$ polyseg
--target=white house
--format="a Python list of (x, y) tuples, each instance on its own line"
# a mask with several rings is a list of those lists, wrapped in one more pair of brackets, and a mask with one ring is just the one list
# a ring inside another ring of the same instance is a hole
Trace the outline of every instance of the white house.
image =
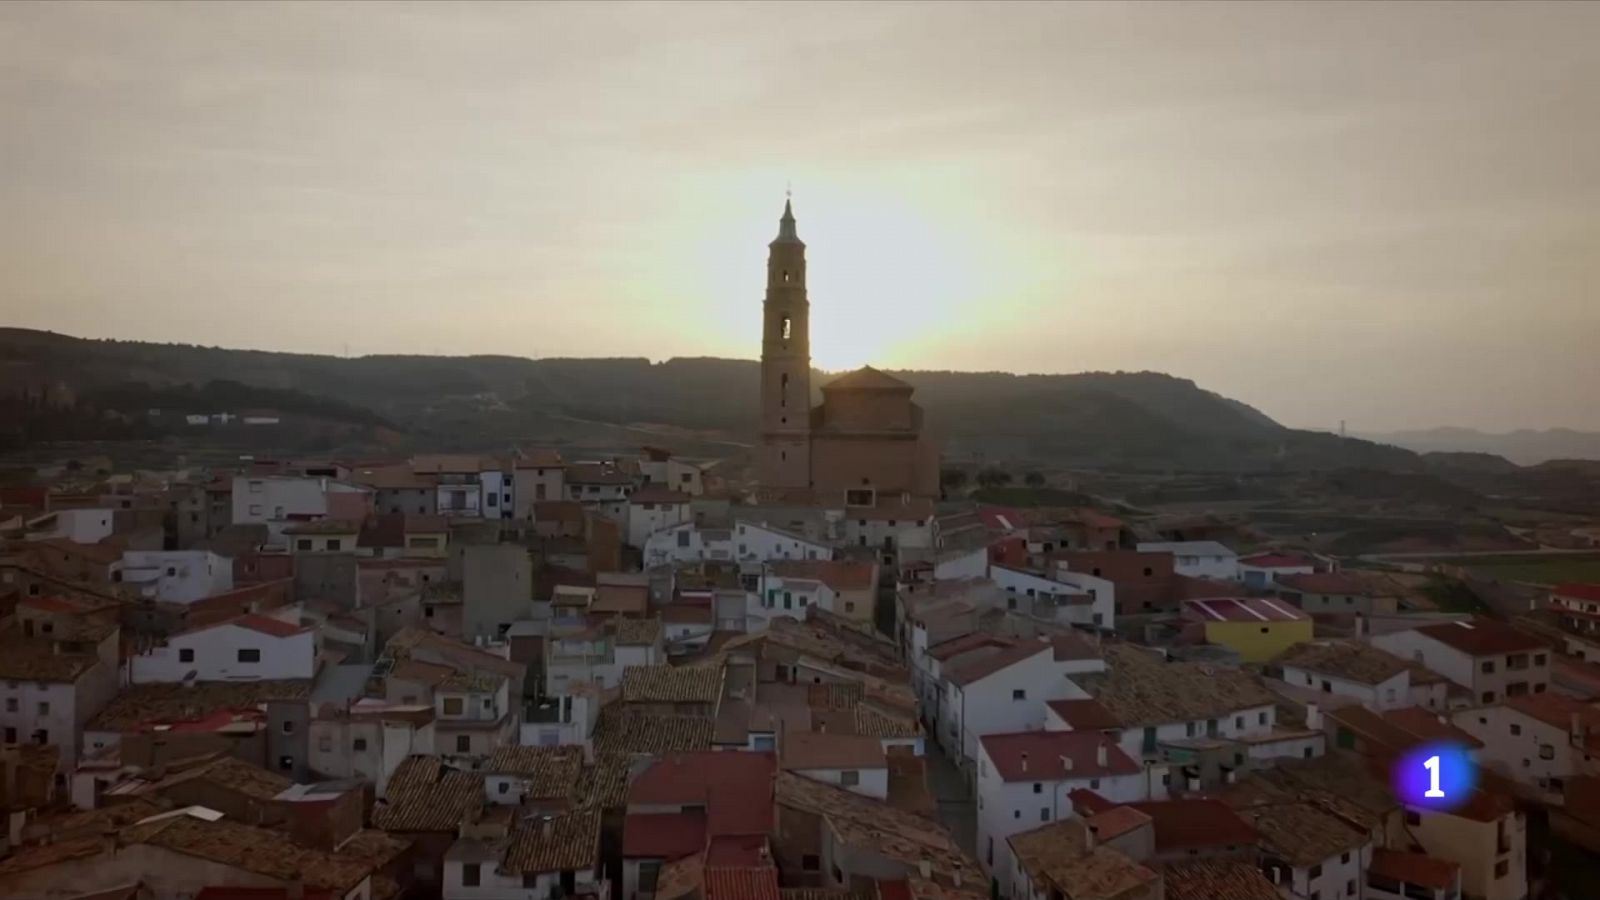
[[(310, 679), (316, 675), (316, 634), (312, 628), (258, 614), (247, 614), (238, 617), (169, 636), (164, 645), (148, 649), (129, 659), (129, 681), (136, 684), (160, 682)], [(298, 609), (291, 606), (288, 611), (292, 616)]]
[(1402, 659), (1419, 663), (1470, 691), (1472, 698), (1481, 705), (1492, 704), (1504, 698), (1544, 693), (1549, 685), (1549, 651), (1541, 641), (1504, 623), (1483, 619), (1435, 623), (1412, 629), (1373, 635), (1370, 642)]
[(1556, 693), (1513, 697), (1494, 705), (1455, 711), (1451, 717), (1455, 725), (1485, 744), (1478, 754), (1480, 763), (1521, 784), (1545, 803), (1563, 805), (1566, 781), (1577, 775), (1600, 774), (1600, 708)]
[(1296, 898), (1359, 898), (1373, 849), (1372, 837), (1366, 831), (1313, 803), (1288, 801), (1277, 795), (1255, 802), (1255, 798), (1237, 800), (1234, 810), (1260, 834), (1263, 852), (1262, 867), (1278, 886), (1281, 896)]
[(664, 451), (647, 448), (639, 461), (640, 472), (648, 484), (655, 485), (696, 497), (704, 494), (703, 472), (700, 466), (675, 457)]
[(1199, 663), (1165, 661), (1146, 649), (1127, 644), (1110, 644), (1102, 648), (1107, 669), (1103, 675), (1081, 677), (1082, 686), (1104, 707), (1110, 719), (1120, 725), (1120, 746), (1133, 758), (1159, 759), (1161, 744), (1199, 738), (1246, 740), (1269, 735), (1275, 730), (1277, 696), (1259, 684), (1253, 676), (1236, 669)]
[(123, 556), (122, 581), (126, 584), (137, 585), (145, 598), (168, 603), (187, 604), (234, 589), (232, 560), (204, 550), (181, 551), (124, 551)]
[(937, 739), (958, 760), (970, 761), (976, 757), (978, 740), (983, 735), (1043, 728), (1046, 701), (1084, 696), (1082, 690), (1069, 679), (1069, 675), (1100, 670), (1104, 664), (1098, 660), (1059, 660), (1052, 642), (1025, 639), (1007, 648), (980, 648), (942, 663), (941, 674), (945, 686)]
[[(361, 495), (373, 493), (370, 489), (320, 476), (280, 475), (238, 476), (233, 478), (232, 507), (232, 524), (266, 524), (269, 528), (270, 541), (276, 543), (281, 537), (283, 528), (293, 522), (322, 518), (331, 515), (354, 515), (359, 512)], [(349, 498), (333, 495), (355, 495)]]
[(1234, 551), (1222, 544), (1214, 541), (1180, 541), (1176, 542), (1140, 542), (1136, 549), (1140, 552), (1164, 552), (1172, 554), (1175, 574), (1187, 576), (1231, 581), (1240, 579), (1239, 558)]
[(863, 796), (886, 802), (888, 797), (888, 762), (882, 743), (878, 738), (862, 735), (811, 732), (795, 730), (782, 732), (779, 748), (782, 768), (812, 780), (833, 785)]
[(1281, 669), (1283, 681), (1290, 685), (1324, 693), (1354, 698), (1371, 710), (1379, 712), (1413, 705), (1410, 664), (1378, 647), (1356, 641), (1322, 641), (1297, 644), (1272, 661), (1272, 665)]
[(608, 463), (575, 463), (565, 467), (564, 478), (567, 499), (580, 502), (586, 507), (613, 521), (625, 526), (628, 519), (628, 499), (637, 485), (633, 476)]
[(595, 896), (608, 898), (612, 891), (600, 872), (600, 810), (586, 808), (534, 819), (512, 828), (501, 824), (462, 829), (462, 834), (443, 855), (442, 896), (445, 900), (546, 900), (553, 897)]
[(1275, 579), (1281, 575), (1311, 574), (1316, 571), (1316, 561), (1310, 558), (1287, 554), (1269, 552), (1238, 559), (1237, 563), (1240, 581), (1251, 587), (1258, 588), (1271, 588), (1275, 583)]
[(25, 536), (27, 540), (62, 539), (81, 544), (94, 544), (111, 535), (114, 529), (114, 513), (112, 509), (65, 509), (53, 511), (27, 520)]
[(732, 560), (734, 556), (731, 528), (702, 528), (691, 522), (667, 527), (649, 535), (644, 542), (644, 564), (646, 568), (706, 560)]
[(479, 472), (480, 495), (482, 499), (481, 514), (486, 519), (511, 519), (515, 517), (515, 505), (514, 496), (515, 474), (488, 467)]
[(629, 546), (645, 549), (649, 538), (659, 531), (688, 523), (692, 520), (691, 498), (688, 494), (652, 485), (634, 491), (628, 498), (627, 511), (627, 542)]
[(1106, 629), (1113, 628), (1115, 619), (1115, 585), (1110, 581), (1082, 573), (1060, 570), (1054, 578), (1038, 572), (995, 564), (989, 568), (989, 579), (1010, 594), (1031, 599), (1029, 606), (1035, 615), (1065, 624), (1083, 625)]
[(742, 561), (762, 562), (779, 559), (834, 559), (833, 547), (823, 543), (811, 540), (801, 535), (761, 523), (737, 520), (733, 529), (733, 542), (735, 546), (735, 559)]
[[(60, 746), (63, 771), (70, 772), (75, 765), (85, 724), (116, 696), (118, 684), (119, 629), (114, 625), (83, 626), (75, 634), (53, 627), (49, 635), (10, 643), (0, 655), (0, 742), (11, 744), (27, 742)], [(22, 604), (37, 604), (39, 600), (24, 600)]]
[(980, 866), (999, 882), (1000, 896), (1010, 896), (1014, 868), (1007, 837), (1075, 814), (1069, 793), (1085, 788), (1117, 804), (1163, 797), (1160, 781), (1103, 734), (1093, 732), (1029, 731), (1025, 732), (987, 734), (979, 740), (976, 789), (977, 803), (977, 844)]
[(308, 727), (308, 765), (313, 771), (335, 778), (361, 778), (373, 784), (376, 798), (386, 798), (388, 780), (403, 762), (412, 755), (435, 753), (434, 710), (430, 704), (393, 704), (374, 698), (361, 698), (348, 707), (329, 708), (327, 704), (313, 704), (313, 716)]

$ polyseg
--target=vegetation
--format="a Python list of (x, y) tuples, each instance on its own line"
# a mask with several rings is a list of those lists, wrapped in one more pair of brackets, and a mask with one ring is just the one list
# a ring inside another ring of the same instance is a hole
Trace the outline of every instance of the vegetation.
[(941, 473), (941, 486), (948, 491), (960, 491), (967, 483), (967, 473), (960, 469), (944, 469)]
[(1040, 472), (1034, 471), (1030, 471), (1024, 477), (1024, 483), (1028, 486), (1034, 488), (1043, 487), (1046, 483), (1046, 479)]
[(1457, 613), (1486, 614), (1490, 609), (1464, 581), (1434, 574), (1423, 588), (1423, 593), (1443, 611)]
[(977, 475), (976, 480), (979, 486), (986, 489), (1001, 487), (1009, 484), (1013, 478), (1010, 474), (1000, 469), (993, 467), (983, 468)]
[(981, 488), (972, 495), (974, 499), (982, 503), (1023, 508), (1050, 507), (1072, 507), (1093, 505), (1089, 496), (1078, 492), (1047, 488), (1011, 487)]
[(1462, 566), (1479, 576), (1503, 582), (1525, 582), (1537, 584), (1584, 583), (1600, 583), (1600, 553), (1575, 553), (1570, 554), (1514, 555), (1448, 557), (1433, 561)]

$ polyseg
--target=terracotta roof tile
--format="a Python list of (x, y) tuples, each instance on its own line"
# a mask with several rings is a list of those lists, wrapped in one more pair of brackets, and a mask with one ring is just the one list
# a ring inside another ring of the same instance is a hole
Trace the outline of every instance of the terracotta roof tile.
[(1158, 853), (1253, 845), (1259, 838), (1253, 828), (1227, 805), (1216, 799), (1176, 799), (1125, 804), (1150, 817), (1153, 823), (1156, 849)]
[(1047, 707), (1054, 712), (1074, 731), (1093, 731), (1119, 729), (1121, 725), (1108, 709), (1094, 699), (1048, 700)]
[(1086, 826), (1080, 819), (1066, 819), (1010, 836), (1008, 841), (1020, 865), (1042, 891), (1049, 893), (1051, 887), (1067, 900), (1108, 900), (1133, 896), (1131, 892), (1159, 881), (1157, 874), (1118, 851), (1104, 846), (1090, 847), (1085, 834)]
[(151, 724), (167, 724), (197, 720), (219, 711), (255, 709), (268, 702), (304, 700), (310, 696), (311, 680), (264, 680), (245, 682), (201, 682), (190, 685), (167, 683), (133, 685), (125, 688), (85, 727), (89, 730), (106, 731), (127, 731)]
[[(1113, 739), (1094, 731), (1032, 731), (981, 736), (979, 744), (1005, 782), (1046, 781), (1134, 774), (1142, 770), (1140, 765), (1128, 756)], [(1103, 749), (1105, 762), (1100, 762), (1100, 754)]]
[(793, 770), (826, 769), (863, 769), (886, 768), (888, 764), (880, 740), (872, 737), (843, 734), (796, 731), (783, 734), (781, 741), (781, 755), (783, 768)]
[(696, 811), (665, 813), (630, 813), (624, 818), (622, 852), (624, 857), (639, 858), (653, 858), (671, 860), (700, 853), (706, 848), (707, 813)]
[(444, 772), (438, 757), (414, 756), (401, 763), (388, 783), (386, 801), (373, 809), (372, 822), (375, 827), (392, 832), (455, 832), (464, 819), (483, 804), (483, 781), (481, 775), (458, 771)]
[(841, 842), (902, 863), (915, 871), (924, 859), (931, 862), (936, 880), (949, 885), (960, 876), (970, 883), (977, 875), (977, 865), (954, 841), (946, 830), (933, 819), (905, 811), (837, 787), (820, 783), (792, 773), (779, 772), (776, 783), (776, 797), (779, 805), (824, 817)]
[(878, 569), (877, 563), (842, 560), (778, 560), (768, 564), (770, 572), (781, 577), (819, 581), (835, 591), (866, 590), (875, 588)]
[(570, 746), (504, 746), (496, 749), (481, 771), (487, 773), (516, 775), (527, 779), (526, 795), (536, 799), (562, 799), (570, 796), (577, 786), (584, 760), (582, 747)]
[(715, 724), (711, 717), (684, 715), (653, 715), (608, 708), (599, 715), (593, 738), (596, 752), (657, 754), (704, 750), (711, 746)]
[(507, 875), (519, 875), (566, 871), (583, 871), (595, 869), (599, 860), (600, 848), (601, 813), (599, 809), (582, 809), (561, 814), (514, 829), (502, 863)]
[(1165, 900), (1279, 900), (1278, 890), (1254, 865), (1242, 861), (1208, 860), (1167, 864), (1160, 867), (1165, 883)]
[(770, 866), (753, 868), (706, 867), (704, 871), (704, 900), (781, 900), (776, 868)]
[(1249, 708), (1275, 706), (1278, 698), (1249, 674), (1233, 668), (1196, 663), (1164, 661), (1149, 651), (1124, 644), (1108, 644), (1102, 649), (1108, 665), (1108, 672), (1074, 676), (1075, 680), (1125, 727), (1132, 727), (1217, 718)]
[(367, 860), (342, 854), (325, 852), (285, 841), (281, 832), (242, 824), (227, 819), (203, 821), (181, 813), (133, 825), (123, 831), (122, 840), (128, 844), (141, 843), (216, 862), (285, 881), (301, 878), (308, 887), (348, 891), (372, 873), (374, 866)]
[(1376, 685), (1410, 669), (1410, 663), (1372, 645), (1361, 641), (1303, 642), (1290, 648), (1272, 661), (1272, 665), (1299, 668), (1310, 672), (1358, 682), (1367, 685)]
[(1546, 649), (1545, 645), (1537, 639), (1506, 624), (1478, 617), (1470, 622), (1447, 622), (1415, 628), (1418, 633), (1429, 637), (1469, 655), (1476, 656), (1523, 652), (1536, 652)]
[(676, 667), (660, 665), (628, 667), (624, 672), (621, 687), (623, 702), (681, 702), (714, 704), (720, 696), (722, 676), (721, 667)]
[(1418, 853), (1401, 852), (1382, 848), (1374, 848), (1368, 873), (1397, 881), (1437, 889), (1448, 889), (1455, 886), (1461, 868), (1457, 863)]
[(707, 810), (709, 835), (769, 834), (774, 823), (773, 780), (776, 764), (771, 755), (764, 753), (725, 753), (713, 751), (701, 751), (696, 753), (674, 754), (657, 761), (636, 776), (628, 788), (628, 805), (704, 804)]
[(963, 659), (953, 661), (944, 668), (943, 675), (951, 683), (965, 687), (1021, 662), (1043, 653), (1053, 654), (1053, 649), (1049, 643), (1036, 641), (1023, 641), (1013, 646), (1002, 648), (970, 660)]

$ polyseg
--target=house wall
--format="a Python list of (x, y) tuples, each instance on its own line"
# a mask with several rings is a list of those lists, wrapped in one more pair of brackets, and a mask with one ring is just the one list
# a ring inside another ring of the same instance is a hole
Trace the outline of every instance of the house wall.
[(0, 682), (0, 729), (0, 741), (7, 743), (32, 742), (34, 733), (42, 729), (47, 732), (45, 742), (62, 746), (64, 769), (69, 772), (76, 759), (77, 711), (77, 693), (74, 683), (54, 682)]
[(1166, 742), (1206, 736), (1212, 732), (1214, 723), (1215, 737), (1232, 738), (1270, 733), (1275, 725), (1276, 708), (1272, 706), (1259, 706), (1229, 711), (1213, 719), (1161, 723), (1124, 729), (1120, 732), (1119, 745), (1128, 755), (1136, 759), (1151, 758), (1155, 755), (1155, 746)]
[(1564, 799), (1564, 781), (1577, 774), (1593, 774), (1600, 766), (1585, 759), (1586, 754), (1572, 746), (1572, 738), (1567, 728), (1557, 727), (1504, 705), (1496, 705), (1455, 711), (1451, 717), (1454, 724), (1485, 744), (1477, 754), (1480, 765), (1485, 765), (1538, 793), (1545, 802), (1560, 805)]
[(114, 510), (97, 508), (75, 508), (54, 510), (55, 526), (48, 532), (30, 535), (31, 540), (59, 538), (80, 544), (94, 544), (114, 533)]
[(1364, 615), (1396, 613), (1396, 600), (1392, 597), (1375, 597), (1362, 595), (1326, 594), (1301, 592), (1280, 588), (1280, 595), (1296, 604), (1306, 613), (1359, 613)]
[[(1549, 688), (1549, 652), (1544, 650), (1514, 654), (1487, 654), (1474, 657), (1414, 630), (1406, 630), (1372, 636), (1372, 643), (1406, 660), (1418, 661), (1431, 670), (1470, 690), (1474, 701), (1481, 704), (1490, 704), (1505, 698), (1511, 685), (1518, 684), (1524, 693), (1541, 693)], [(1509, 657), (1521, 657), (1524, 668), (1508, 669)]]
[(123, 554), (123, 578), (125, 583), (141, 584), (143, 596), (163, 602), (187, 604), (206, 597), (232, 590), (234, 585), (232, 561), (206, 551), (128, 551)]
[(1204, 622), (1207, 642), (1225, 646), (1238, 652), (1242, 661), (1248, 663), (1261, 663), (1273, 658), (1295, 644), (1311, 640), (1313, 635), (1313, 621), (1308, 619), (1290, 621)]
[(736, 559), (743, 561), (767, 561), (781, 559), (834, 559), (832, 547), (797, 536), (766, 528), (758, 524), (740, 521), (734, 527), (732, 537)]
[(1366, 844), (1327, 858), (1320, 865), (1320, 873), (1312, 878), (1311, 867), (1292, 868), (1289, 887), (1293, 897), (1352, 898), (1361, 898), (1365, 882), (1364, 872), (1371, 859), (1372, 845)]
[(1356, 698), (1366, 707), (1375, 711), (1382, 711), (1401, 708), (1412, 705), (1409, 671), (1402, 672), (1376, 685), (1371, 685), (1334, 676), (1316, 673), (1288, 665), (1283, 667), (1283, 680), (1289, 684), (1336, 695)]
[(1137, 549), (1142, 552), (1166, 552), (1173, 555), (1173, 572), (1185, 576), (1231, 581), (1239, 579), (1238, 556), (1233, 553), (1220, 554), (1210, 551), (1208, 542), (1151, 542), (1138, 544)]
[(431, 515), (437, 512), (437, 494), (434, 485), (427, 485), (418, 487), (400, 488), (375, 488), (375, 508), (378, 512), (394, 514), (399, 513), (418, 515)]
[(563, 499), (565, 495), (564, 484), (564, 467), (533, 467), (525, 468), (519, 466), (514, 472), (513, 497), (513, 510), (515, 518), (522, 520), (532, 519), (534, 515), (534, 504), (541, 501)]
[[(1528, 890), (1526, 871), (1526, 824), (1521, 814), (1513, 813), (1493, 822), (1482, 822), (1471, 818), (1443, 813), (1420, 812), (1417, 819), (1408, 821), (1408, 832), (1427, 855), (1454, 862), (1461, 866), (1462, 896), (1476, 900), (1524, 900)], [(1505, 875), (1495, 874), (1503, 863)]]
[(265, 523), (282, 522), (292, 516), (321, 516), (327, 513), (327, 479), (310, 477), (282, 476), (251, 477), (240, 475), (233, 478), (232, 505), (232, 523)]
[(502, 627), (531, 617), (532, 611), (532, 561), (526, 549), (516, 544), (484, 544), (463, 547), (463, 637), (469, 641), (477, 637), (498, 638), (503, 634)]
[(630, 502), (628, 506), (628, 545), (634, 547), (645, 549), (649, 536), (664, 529), (691, 521), (690, 504), (686, 502), (678, 503)]
[[(884, 767), (853, 770), (831, 769), (793, 769), (795, 773), (812, 780), (840, 787), (853, 793), (887, 802), (888, 792), (888, 769)], [(843, 783), (845, 771), (854, 771), (858, 780), (855, 785), (847, 785)]]
[[(963, 687), (951, 684), (947, 693), (953, 714), (950, 726), (957, 732), (940, 735), (942, 743), (950, 746), (946, 738), (959, 736), (959, 758), (967, 760), (976, 759), (980, 736), (990, 734), (1042, 729), (1044, 723), (1045, 701), (1086, 695), (1066, 678), (1062, 663), (1055, 662), (1049, 645), (1041, 645), (1041, 652)], [(1023, 695), (1021, 699), (1015, 699), (1019, 690)]]
[(481, 511), (485, 519), (512, 519), (515, 513), (514, 496), (514, 477), (497, 470), (479, 472)]
[[(194, 672), (197, 681), (226, 681), (292, 679), (309, 679), (315, 676), (316, 634), (310, 630), (286, 637), (278, 637), (235, 625), (225, 625), (171, 637), (165, 646), (156, 647), (129, 659), (131, 683), (181, 682)], [(254, 649), (259, 657), (254, 661), (241, 660), (240, 652)], [(193, 656), (187, 662), (182, 659), (186, 650)]]

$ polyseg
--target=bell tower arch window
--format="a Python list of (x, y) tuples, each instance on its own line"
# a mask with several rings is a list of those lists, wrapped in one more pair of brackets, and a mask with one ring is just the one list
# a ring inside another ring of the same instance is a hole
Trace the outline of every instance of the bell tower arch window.
[(792, 325), (791, 317), (786, 313), (781, 315), (780, 324), (780, 339), (787, 342), (791, 337)]
[(787, 407), (787, 395), (789, 383), (789, 377), (788, 373), (783, 373), (780, 377), (780, 407)]

